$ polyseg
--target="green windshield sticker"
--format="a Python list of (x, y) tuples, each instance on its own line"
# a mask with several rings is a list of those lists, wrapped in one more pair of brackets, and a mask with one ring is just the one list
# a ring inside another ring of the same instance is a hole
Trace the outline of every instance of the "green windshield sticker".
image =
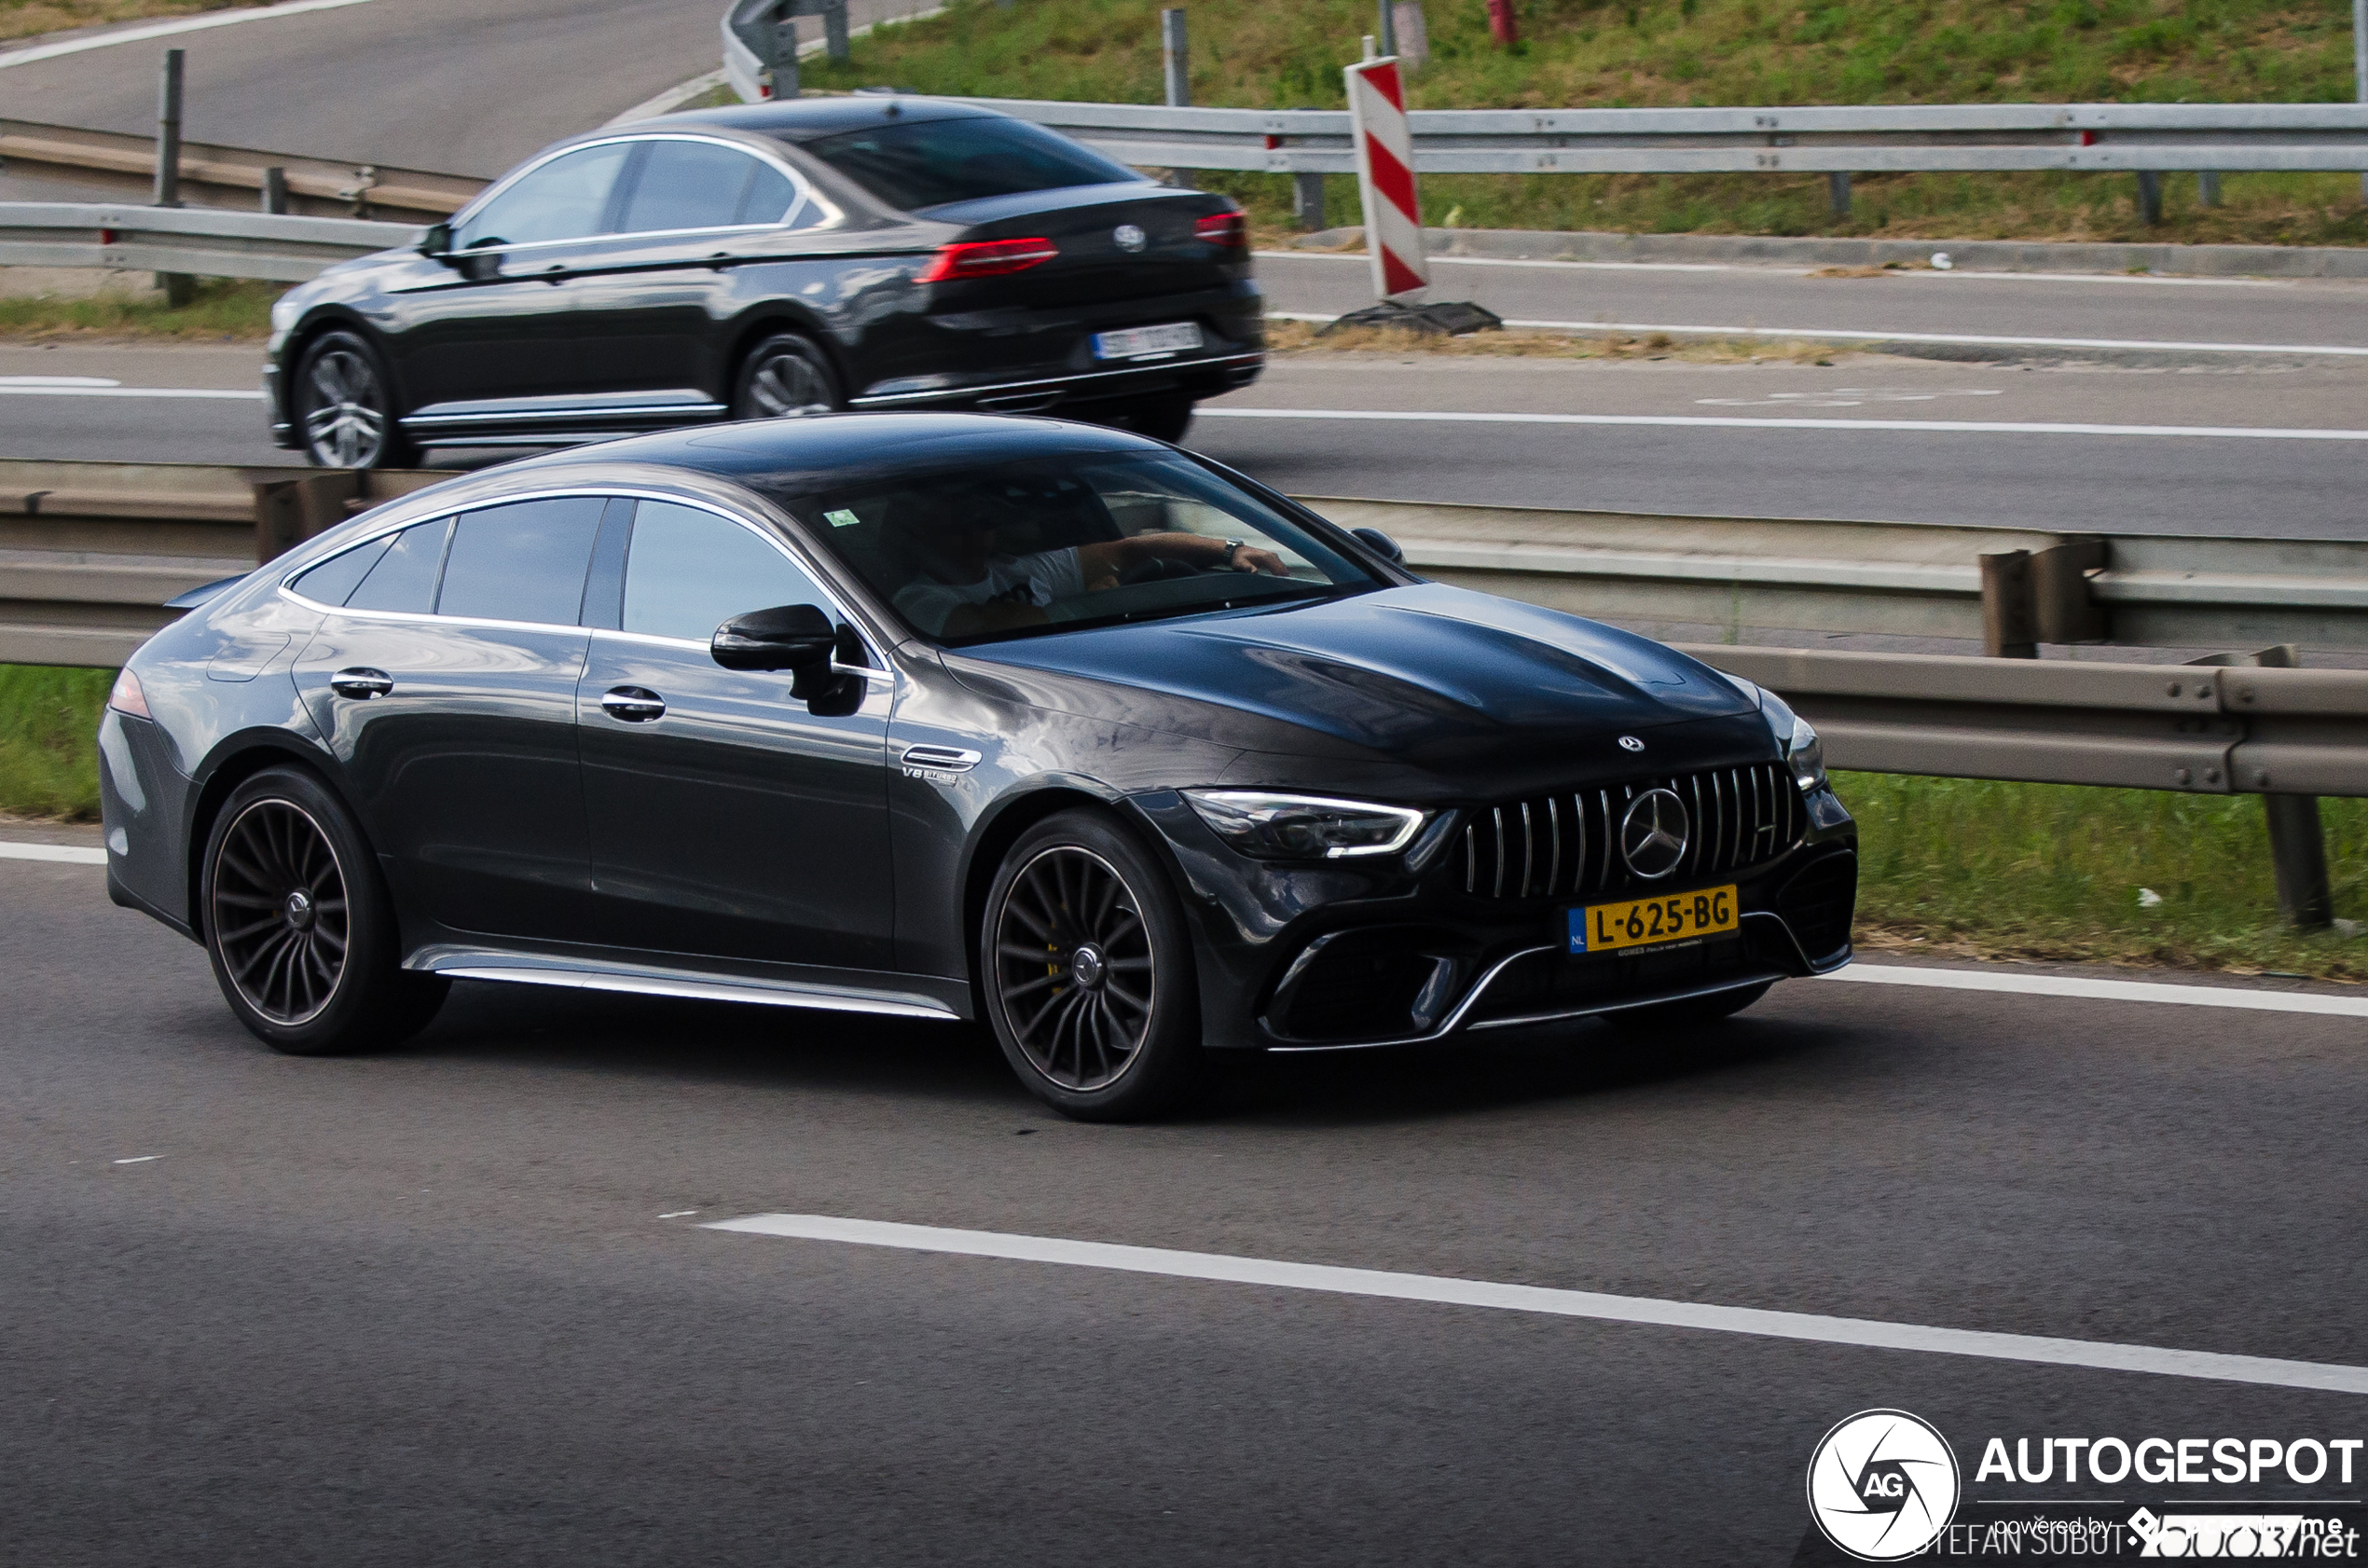
[(862, 521), (855, 512), (847, 510), (832, 510), (825, 513), (826, 519), (833, 526), (841, 528), (858, 526)]

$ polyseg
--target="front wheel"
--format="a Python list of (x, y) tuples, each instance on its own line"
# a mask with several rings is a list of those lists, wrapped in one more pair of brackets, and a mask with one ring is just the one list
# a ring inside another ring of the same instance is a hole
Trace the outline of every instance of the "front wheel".
[(293, 388), (293, 410), (307, 456), (316, 466), (360, 469), (408, 466), (417, 461), (417, 450), (401, 433), (391, 379), (376, 349), (356, 333), (335, 330), (308, 346), (299, 360)]
[(980, 944), (987, 1015), (1007, 1059), (1030, 1092), (1064, 1114), (1081, 1121), (1114, 1121), (1146, 1120), (1175, 1107), (1191, 1090), (1203, 1066), (1191, 946), (1174, 893), (1157, 864), (1117, 822), (1096, 812), (1071, 809), (1055, 815), (1027, 831), (1009, 852), (989, 891)]
[(737, 379), (732, 411), (735, 420), (811, 417), (837, 411), (841, 405), (835, 375), (824, 351), (809, 338), (785, 332), (764, 340), (745, 358)]
[(200, 896), (206, 949), (224, 996), (244, 1026), (276, 1050), (294, 1054), (331, 1054), (394, 1043), (426, 1025), (444, 998), (449, 982), (403, 970), (393, 909), (366, 842), (345, 807), (316, 777), (296, 768), (275, 766), (238, 785), (215, 819), (205, 851)]

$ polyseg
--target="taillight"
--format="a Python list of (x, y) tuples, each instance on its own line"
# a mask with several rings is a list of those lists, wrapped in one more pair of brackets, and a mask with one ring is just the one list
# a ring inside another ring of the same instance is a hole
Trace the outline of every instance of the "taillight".
[(954, 243), (939, 248), (927, 268), (914, 279), (919, 284), (1016, 272), (1053, 259), (1060, 253), (1053, 241), (1044, 237), (1009, 240)]
[(120, 671), (109, 694), (106, 706), (119, 712), (146, 719), (152, 717), (140, 681), (132, 670), (127, 667)]
[(1202, 241), (1221, 247), (1237, 248), (1247, 246), (1246, 215), (1238, 211), (1207, 215), (1196, 219), (1194, 228), (1195, 238)]

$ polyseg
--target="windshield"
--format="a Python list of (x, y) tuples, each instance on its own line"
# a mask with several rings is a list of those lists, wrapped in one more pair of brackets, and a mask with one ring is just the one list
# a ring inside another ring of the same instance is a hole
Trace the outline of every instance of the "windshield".
[(911, 213), (943, 204), (1042, 190), (1142, 180), (1136, 172), (1035, 123), (998, 116), (916, 120), (822, 138), (804, 144), (804, 148), (891, 205)]
[(1067, 629), (1366, 591), (1383, 585), (1349, 557), (1181, 454), (1122, 453), (1040, 459), (919, 477), (821, 496), (779, 498), (819, 539), (916, 632), (955, 646)]

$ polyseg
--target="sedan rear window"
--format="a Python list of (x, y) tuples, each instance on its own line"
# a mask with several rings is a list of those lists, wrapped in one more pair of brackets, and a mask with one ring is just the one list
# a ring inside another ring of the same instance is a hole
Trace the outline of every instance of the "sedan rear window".
[(1141, 174), (1032, 122), (1000, 117), (915, 120), (819, 139), (803, 147), (895, 208), (916, 213), (943, 204), (1049, 189), (1141, 181)]

